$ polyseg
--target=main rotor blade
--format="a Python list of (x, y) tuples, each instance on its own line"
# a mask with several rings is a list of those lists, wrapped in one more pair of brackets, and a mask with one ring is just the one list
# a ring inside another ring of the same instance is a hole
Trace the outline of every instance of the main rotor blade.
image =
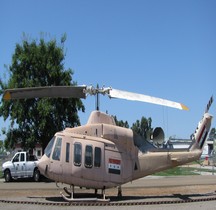
[(160, 98), (150, 96), (146, 95), (129, 92), (115, 89), (111, 89), (110, 91), (109, 89), (109, 97), (114, 98), (126, 99), (127, 100), (138, 101), (150, 103), (166, 106), (183, 110), (189, 110), (189, 108), (182, 104), (177, 102), (175, 102), (168, 100)]
[(47, 86), (43, 87), (39, 87), (21, 88), (9, 89), (5, 90), (3, 97), (5, 100), (16, 99), (21, 99), (38, 98), (42, 98), (46, 97), (53, 98), (71, 98), (69, 97), (76, 98), (86, 98), (86, 94), (84, 92), (84, 88), (85, 90), (86, 86)]

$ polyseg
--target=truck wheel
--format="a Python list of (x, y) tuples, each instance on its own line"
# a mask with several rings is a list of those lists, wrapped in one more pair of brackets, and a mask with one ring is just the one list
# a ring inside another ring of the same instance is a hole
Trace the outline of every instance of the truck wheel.
[(12, 179), (11, 175), (10, 170), (7, 169), (4, 173), (5, 182), (10, 182)]
[(40, 171), (36, 168), (34, 171), (33, 178), (35, 182), (38, 182), (40, 179)]

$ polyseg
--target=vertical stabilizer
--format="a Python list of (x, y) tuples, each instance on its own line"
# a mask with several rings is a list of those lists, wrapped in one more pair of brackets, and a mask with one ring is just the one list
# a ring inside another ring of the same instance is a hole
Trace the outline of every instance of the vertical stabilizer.
[(209, 131), (211, 127), (212, 115), (209, 114), (208, 111), (213, 101), (213, 97), (211, 97), (208, 104), (202, 119), (201, 120), (198, 124), (197, 128), (192, 136), (193, 141), (191, 146), (189, 150), (191, 151), (196, 149), (203, 150), (204, 145), (208, 135)]

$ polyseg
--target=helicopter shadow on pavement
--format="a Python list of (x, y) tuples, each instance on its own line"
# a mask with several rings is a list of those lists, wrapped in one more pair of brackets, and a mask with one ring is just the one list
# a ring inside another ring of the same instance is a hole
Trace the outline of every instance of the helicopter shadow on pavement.
[[(159, 195), (153, 196), (155, 195), (147, 196), (149, 195), (144, 196), (140, 195), (136, 196), (124, 196), (120, 197), (116, 196), (109, 196), (105, 197), (110, 199), (110, 202), (119, 202), (123, 201), (127, 202), (132, 201), (150, 201), (148, 200), (155, 201), (161, 201), (166, 199), (171, 200), (175, 199), (180, 200), (190, 200), (194, 198), (199, 198), (211, 196), (216, 194), (214, 193), (210, 193), (208, 194), (177, 194), (163, 195)], [(78, 199), (84, 198), (82, 199), (90, 198), (94, 198), (96, 197), (100, 199), (103, 197), (99, 196), (95, 196), (94, 194), (82, 193), (78, 193), (73, 197), (76, 198), (80, 198)], [(60, 196), (58, 196), (53, 197), (45, 197), (45, 200), (51, 202), (67, 202)], [(80, 202), (82, 202), (81, 200)]]

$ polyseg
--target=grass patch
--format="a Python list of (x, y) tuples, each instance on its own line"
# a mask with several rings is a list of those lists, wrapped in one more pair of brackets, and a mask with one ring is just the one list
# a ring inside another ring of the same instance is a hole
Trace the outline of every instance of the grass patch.
[(194, 169), (187, 167), (175, 167), (175, 168), (164, 170), (166, 171), (162, 171), (154, 174), (154, 175), (159, 176), (176, 176), (191, 175), (198, 175), (198, 173), (196, 173), (195, 174)]
[(0, 178), (3, 178), (3, 174), (1, 170), (0, 173)]
[(162, 171), (154, 174), (154, 175), (159, 176), (178, 176), (195, 175), (200, 175), (200, 172), (213, 172), (212, 170), (203, 168), (186, 167), (175, 167), (175, 168), (164, 170), (166, 171)]

